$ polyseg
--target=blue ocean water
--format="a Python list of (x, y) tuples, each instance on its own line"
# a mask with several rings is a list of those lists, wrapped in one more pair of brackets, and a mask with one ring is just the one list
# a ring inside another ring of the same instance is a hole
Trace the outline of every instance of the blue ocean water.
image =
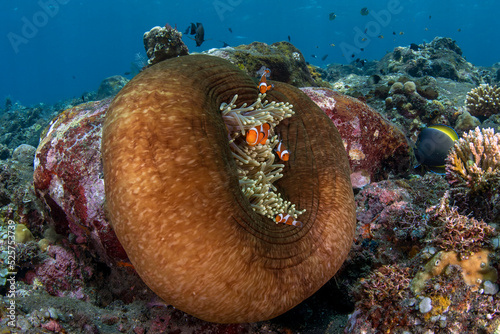
[[(162, 26), (168, 23), (183, 32), (191, 21), (204, 24), (206, 42), (196, 48), (195, 42), (185, 36), (184, 40), (192, 53), (222, 46), (222, 40), (232, 46), (258, 41), (268, 43), (289, 40), (302, 51), (308, 62), (323, 67), (330, 63), (348, 63), (352, 58), (379, 59), (395, 47), (431, 41), (435, 36), (450, 37), (456, 40), (466, 59), (475, 65), (488, 66), (500, 61), (500, 43), (498, 27), (499, 0), (470, 1), (391, 0), (377, 1), (358, 0), (348, 1), (313, 1), (283, 0), (263, 2), (244, 0), (152, 1), (127, 0), (119, 1), (85, 0), (42, 0), (38, 1), (10, 0), (0, 2), (0, 43), (1, 63), (0, 99), (7, 97), (26, 105), (42, 102), (53, 103), (61, 99), (81, 96), (85, 92), (97, 90), (102, 79), (129, 71), (138, 54), (146, 57), (142, 40), (143, 33), (158, 25)], [(368, 15), (360, 15), (363, 7), (368, 8)], [(329, 20), (329, 13), (335, 13), (335, 19)]]

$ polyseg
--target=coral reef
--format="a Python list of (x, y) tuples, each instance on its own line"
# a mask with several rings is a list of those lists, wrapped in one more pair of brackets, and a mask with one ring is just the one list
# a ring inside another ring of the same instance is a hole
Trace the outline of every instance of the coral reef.
[[(8, 97), (0, 115), (0, 205), (0, 291), (4, 296), (0, 301), (0, 332), (42, 333), (95, 333), (99, 332), (162, 333), (331, 333), (495, 333), (500, 331), (499, 263), (500, 247), (496, 169), (468, 177), (486, 166), (474, 161), (497, 156), (480, 154), (494, 138), (490, 129), (487, 136), (482, 129), (490, 127), (500, 132), (500, 114), (474, 117), (464, 106), (466, 94), (480, 83), (498, 84), (499, 63), (490, 68), (477, 68), (459, 61), (441, 66), (447, 59), (461, 58), (459, 49), (447, 38), (432, 44), (413, 45), (394, 49), (400, 60), (389, 59), (392, 64), (355, 58), (350, 65), (331, 64), (326, 70), (306, 65), (316, 85), (326, 78), (337, 91), (356, 97), (344, 103), (310, 88), (305, 89), (336, 124), (347, 148), (366, 142), (362, 149), (348, 149), (351, 164), (363, 157), (378, 164), (384, 152), (384, 146), (370, 148), (370, 139), (384, 131), (351, 117), (360, 115), (378, 124), (378, 116), (389, 129), (399, 128), (412, 140), (422, 127), (437, 123), (445, 123), (455, 128), (459, 134), (479, 126), (470, 136), (461, 161), (465, 177), (455, 171), (445, 178), (434, 174), (406, 175), (393, 165), (385, 165), (375, 177), (365, 170), (351, 175), (355, 193), (357, 223), (354, 244), (341, 268), (319, 291), (286, 313), (271, 320), (253, 323), (223, 325), (205, 322), (164, 303), (146, 286), (128, 260), (117, 257), (112, 247), (118, 240), (110, 238), (111, 227), (105, 219), (100, 148), (102, 124), (109, 100), (75, 106), (96, 98), (96, 92), (86, 92), (80, 97), (58, 102), (25, 107)], [(208, 53), (225, 57), (236, 52), (240, 57), (234, 64), (254, 77), (264, 63), (259, 63), (262, 53), (279, 70), (270, 77), (310, 84), (302, 67), (303, 57), (287, 43), (277, 43), (284, 55), (274, 54), (276, 47), (255, 42), (250, 46), (212, 50)], [(274, 82), (275, 88), (266, 99), (292, 103), (299, 113), (281, 121), (274, 129), (290, 151), (291, 161), (297, 153), (292, 136), (282, 128), (301, 131), (293, 126), (302, 108), (310, 108), (287, 87)], [(153, 147), (156, 141), (168, 139), (169, 144), (193, 143), (190, 153), (195, 157), (213, 132), (205, 131), (212, 118), (203, 118), (179, 127), (184, 139), (181, 143), (165, 132), (153, 138), (138, 136)], [(305, 173), (293, 163), (283, 162), (283, 177), (275, 182), (276, 189), (301, 210), (315, 198), (302, 189), (289, 196), (288, 183), (304, 186)], [(222, 104), (235, 110), (247, 108), (256, 98), (255, 85), (248, 81), (250, 91), (231, 90), (207, 108), (219, 111)], [(280, 226), (290, 234), (280, 240), (284, 248), (292, 241), (286, 257), (309, 254), (311, 249), (293, 243), (294, 234), (304, 233), (304, 229), (266, 223), (266, 242), (273, 244), (269, 231)], [(49, 184), (39, 183), (45, 207), (32, 191), (33, 153), (42, 132), (43, 146), (37, 169)], [(18, 228), (20, 236), (14, 250), (16, 260), (11, 269), (8, 248), (9, 235)], [(192, 225), (201, 220), (221, 233), (225, 232), (218, 220), (190, 216)], [(196, 198), (203, 205), (222, 195), (211, 188), (200, 188), (209, 195)], [(414, 77), (404, 71), (413, 69), (418, 76), (429, 68), (432, 75), (449, 73), (454, 79), (428, 76)], [(11, 301), (16, 303), (16, 329), (8, 325)], [(195, 229), (185, 233), (198, 242), (208, 234)], [(260, 254), (268, 258), (277, 255), (263, 241)], [(255, 243), (237, 243), (228, 239), (227, 244), (249, 250)], [(174, 240), (178, 229), (171, 233), (160, 231), (165, 243)], [(215, 161), (202, 151), (208, 157), (198, 164), (198, 172)], [(227, 142), (228, 129), (221, 123), (217, 133)], [(246, 234), (249, 224), (233, 228), (234, 233)], [(224, 287), (224, 294), (238, 288), (232, 280)], [(324, 142), (322, 137), (310, 147), (315, 154)], [(291, 290), (297, 290), (311, 279), (297, 280)], [(285, 273), (272, 281), (286, 284), (289, 275)], [(66, 110), (49, 128), (43, 129), (62, 110)], [(225, 162), (235, 163), (229, 146)], [(13, 298), (8, 294), (14, 280), (17, 289)], [(237, 259), (243, 257), (232, 249), (227, 253)], [(183, 88), (189, 90), (191, 79), (186, 76)], [(235, 172), (231, 186), (237, 189), (238, 180)], [(200, 261), (206, 260), (206, 253), (197, 252)], [(173, 160), (182, 167), (190, 160)], [(247, 223), (251, 216), (236, 216)], [(235, 94), (240, 94), (232, 107), (230, 103)], [(400, 156), (406, 166), (406, 149)], [(141, 125), (142, 116), (131, 121)], [(200, 288), (206, 288), (208, 283), (199, 281)], [(281, 298), (271, 298), (273, 303), (281, 303)], [(172, 285), (179, 287), (184, 281), (179, 280)], [(162, 257), (153, 253), (148, 260)], [(308, 135), (296, 142), (308, 141)], [(389, 65), (398, 72), (388, 72)], [(202, 125), (203, 131), (192, 131)], [(375, 110), (368, 110), (364, 102)]]
[(167, 25), (164, 27), (155, 26), (149, 31), (144, 33), (143, 40), (147, 56), (149, 58), (148, 63), (149, 65), (153, 65), (164, 60), (180, 56), (188, 55), (188, 49), (182, 40), (182, 33)]
[(451, 186), (451, 195), (463, 212), (473, 212), (476, 219), (483, 219), (489, 222), (498, 222), (500, 218), (500, 134), (495, 134), (492, 129), (483, 129), (477, 128), (463, 134), (461, 138), (457, 141), (447, 157), (446, 170), (446, 177)]
[(352, 172), (351, 181), (355, 188), (361, 188), (371, 182), (387, 178), (388, 174), (397, 175), (405, 174), (408, 170), (410, 165), (409, 145), (404, 135), (400, 130), (363, 102), (338, 93), (328, 88), (301, 88), (304, 92), (330, 117), (340, 133), (347, 151)]
[(492, 86), (488, 84), (481, 84), (481, 85), (473, 89), (467, 94), (466, 99), (466, 104), (467, 110), (471, 115), (476, 116), (483, 116), (488, 117), (500, 113), (500, 88), (496, 86)]
[(270, 45), (258, 42), (254, 42), (248, 45), (242, 45), (234, 47), (228, 47), (220, 49), (213, 49), (203, 52), (205, 54), (219, 57), (228, 60), (242, 70), (251, 77), (261, 77), (256, 73), (264, 66), (271, 69), (271, 79), (290, 84), (297, 87), (314, 86), (322, 85), (321, 81), (317, 82), (313, 79), (303, 56), (301, 52), (293, 44), (286, 42), (278, 42)]
[(100, 155), (101, 126), (110, 100), (104, 100), (100, 102), (90, 102), (66, 110), (53, 120), (45, 132), (36, 152), (34, 178), (34, 186), (39, 197), (44, 203), (50, 213), (47, 218), (55, 228), (57, 233), (67, 236), (72, 233), (77, 243), (85, 246), (102, 261), (110, 264), (117, 260), (122, 260), (127, 258), (114, 232), (105, 217), (103, 206), (104, 202), (104, 185)]
[[(228, 133), (220, 113), (220, 106), (233, 100), (236, 92), (243, 108), (256, 101), (258, 94), (257, 85), (237, 67), (225, 60), (207, 55), (192, 55), (170, 59), (144, 70), (124, 87), (110, 105), (103, 128), (102, 149), (107, 209), (115, 231), (135, 268), (149, 287), (162, 298), (176, 307), (205, 320), (217, 322), (245, 322), (269, 319), (284, 313), (314, 293), (330, 279), (343, 262), (351, 246), (355, 221), (354, 202), (347, 156), (338, 131), (319, 107), (299, 90), (287, 84), (276, 82), (275, 88), (267, 93), (270, 103), (288, 102), (293, 105), (294, 116), (283, 120), (274, 129), (285, 147), (291, 148), (291, 155), (276, 186), (284, 198), (306, 212), (301, 217), (303, 228), (280, 225), (254, 211), (250, 203), (241, 192), (234, 162), (228, 143)], [(155, 98), (142, 99), (145, 93)]]

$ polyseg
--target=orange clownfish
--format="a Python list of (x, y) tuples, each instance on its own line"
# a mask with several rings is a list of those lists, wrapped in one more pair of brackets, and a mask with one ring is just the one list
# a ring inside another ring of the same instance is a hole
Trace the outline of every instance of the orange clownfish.
[(276, 223), (281, 223), (298, 227), (302, 227), (303, 226), (302, 222), (295, 220), (292, 216), (288, 214), (286, 215), (282, 214), (278, 214), (275, 219)]
[(280, 159), (284, 161), (288, 161), (289, 159), (289, 151), (285, 149), (285, 148), (281, 141), (280, 140), (277, 146), (276, 146), (275, 150)]
[(246, 135), (246, 141), (248, 145), (253, 146), (257, 145), (258, 144), (265, 144), (265, 143), (269, 136), (270, 130), (270, 126), (267, 122), (259, 126), (249, 129)]
[(264, 72), (262, 75), (258, 86), (260, 93), (264, 94), (265, 93), (274, 87), (274, 85), (272, 85), (268, 86), (267, 83), (266, 77), (270, 75), (270, 71), (267, 67), (264, 71)]

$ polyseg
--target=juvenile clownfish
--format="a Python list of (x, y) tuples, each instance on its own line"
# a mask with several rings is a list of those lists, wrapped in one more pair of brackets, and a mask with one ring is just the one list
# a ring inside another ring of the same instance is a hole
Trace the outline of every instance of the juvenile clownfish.
[(267, 122), (259, 126), (249, 129), (246, 135), (246, 141), (248, 145), (253, 146), (257, 145), (258, 144), (265, 144), (265, 143), (269, 136), (270, 130), (270, 126)]
[(275, 150), (280, 159), (284, 161), (288, 161), (289, 159), (289, 151), (285, 149), (285, 148), (281, 141), (280, 140), (277, 146), (276, 146)]
[(282, 214), (278, 214), (275, 219), (276, 223), (281, 223), (289, 225), (298, 227), (302, 227), (303, 226), (302, 222), (295, 220), (292, 216), (288, 214), (286, 215)]
[(262, 75), (258, 86), (260, 93), (264, 94), (265, 93), (274, 87), (274, 85), (272, 85), (268, 86), (266, 77), (270, 75), (270, 70), (267, 68), (266, 68), (263, 73)]

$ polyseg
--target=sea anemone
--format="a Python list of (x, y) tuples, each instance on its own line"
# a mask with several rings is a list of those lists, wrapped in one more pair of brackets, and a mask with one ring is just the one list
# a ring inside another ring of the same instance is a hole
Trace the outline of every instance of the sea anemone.
[(500, 88), (496, 86), (492, 86), (488, 84), (481, 84), (481, 85), (473, 89), (467, 94), (465, 103), (468, 111), (471, 115), (476, 116), (483, 116), (488, 117), (492, 115), (500, 113)]
[[(257, 84), (234, 65), (223, 59), (202, 55), (192, 55), (163, 61), (143, 71), (125, 86), (110, 105), (103, 128), (102, 151), (106, 196), (106, 208), (114, 229), (136, 270), (149, 287), (167, 302), (184, 311), (204, 320), (216, 322), (252, 322), (272, 318), (290, 309), (314, 293), (333, 276), (345, 259), (352, 243), (355, 224), (355, 210), (348, 160), (340, 135), (327, 116), (301, 91), (289, 85), (277, 82), (265, 98), (258, 95)], [(271, 125), (269, 140), (248, 149), (243, 138), (248, 126), (257, 126), (265, 122)], [(282, 210), (302, 221), (302, 227), (277, 224), (271, 218)], [(274, 151), (278, 140), (290, 151), (289, 161), (275, 164)], [(244, 124), (254, 112), (254, 124)]]

